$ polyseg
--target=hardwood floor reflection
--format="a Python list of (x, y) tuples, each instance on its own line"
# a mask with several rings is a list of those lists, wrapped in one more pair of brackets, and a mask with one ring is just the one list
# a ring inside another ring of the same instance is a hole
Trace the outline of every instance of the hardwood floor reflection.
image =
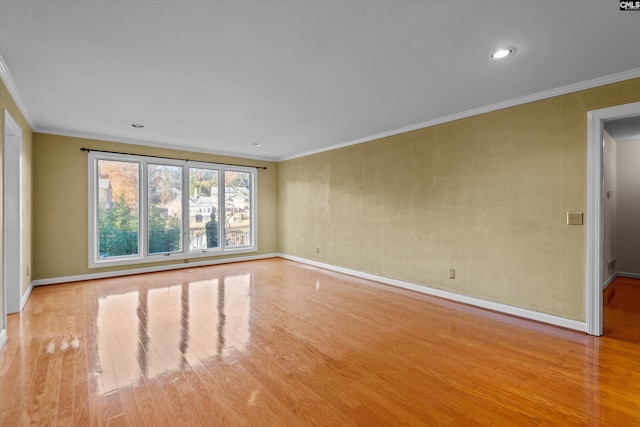
[(605, 290), (603, 297), (603, 332), (605, 336), (636, 342), (640, 343), (640, 279), (617, 277)]
[(640, 423), (640, 345), (606, 337), (596, 338), (580, 333), (478, 309), (283, 260), (273, 259), (36, 288), (23, 312), (9, 317), (7, 346), (0, 352), (0, 425), (12, 426), (27, 424), (72, 425), (252, 425), (368, 425), (634, 425)]

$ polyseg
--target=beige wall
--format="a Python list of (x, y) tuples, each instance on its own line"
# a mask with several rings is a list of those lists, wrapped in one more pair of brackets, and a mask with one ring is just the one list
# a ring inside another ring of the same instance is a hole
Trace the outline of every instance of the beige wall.
[[(456, 293), (581, 321), (585, 318), (584, 307), (585, 227), (566, 225), (566, 211), (585, 211), (586, 186), (587, 111), (640, 100), (640, 79), (634, 79), (476, 116), (332, 151), (282, 162), (279, 171), (279, 240), (282, 253), (445, 290)], [(456, 269), (456, 279), (448, 279), (449, 268)]]
[[(640, 100), (640, 78), (523, 105), (336, 150), (282, 162), (240, 161), (269, 166), (267, 171), (259, 171), (259, 253), (283, 253), (576, 320), (584, 320), (584, 271), (585, 227), (566, 225), (566, 211), (585, 211), (587, 111)], [(27, 244), (25, 261), (31, 266), (31, 251), (33, 247), (33, 279), (46, 279), (128, 268), (89, 269), (87, 255), (87, 159), (80, 147), (221, 162), (239, 162), (234, 158), (43, 134), (32, 135), (26, 126), (25, 149), (28, 166), (27, 200), (31, 200), (30, 162), (33, 158), (33, 209), (24, 214), (33, 216), (33, 246)], [(14, 109), (19, 123), (25, 122), (2, 86), (0, 103)], [(448, 279), (449, 268), (456, 268), (456, 280)], [(30, 242), (31, 228), (25, 232)]]
[(617, 142), (612, 138), (608, 132), (603, 131), (603, 188), (604, 192), (603, 197), (603, 254), (602, 265), (603, 283), (612, 277), (616, 272), (615, 266), (616, 256), (617, 228), (617, 206), (618, 200), (617, 177)]
[[(4, 112), (5, 108), (22, 129), (23, 163), (23, 221), (24, 227), (22, 231), (23, 243), (23, 268), (20, 286), (22, 296), (27, 291), (31, 283), (32, 249), (32, 163), (33, 133), (4, 83), (0, 79), (0, 145), (2, 149), (1, 153), (4, 153)], [(2, 154), (0, 154), (0, 230), (3, 226), (3, 217), (3, 195), (2, 191), (3, 185)], [(0, 262), (0, 319), (4, 315), (3, 311), (4, 294), (2, 262)], [(2, 244), (0, 240), (0, 261), (2, 260)], [(0, 235), (4, 235), (4, 230)]]
[[(129, 266), (92, 269), (88, 269), (88, 171), (87, 153), (80, 151), (80, 147), (167, 157), (186, 158), (197, 161), (223, 162), (259, 166), (267, 166), (267, 170), (258, 169), (258, 254), (278, 252), (277, 219), (277, 205), (278, 193), (277, 184), (278, 164), (269, 162), (234, 158), (141, 146), (36, 133), (34, 137), (34, 268), (33, 279), (49, 279), (110, 271), (177, 263), (183, 264), (185, 260)], [(206, 258), (193, 258), (192, 262), (206, 261)]]

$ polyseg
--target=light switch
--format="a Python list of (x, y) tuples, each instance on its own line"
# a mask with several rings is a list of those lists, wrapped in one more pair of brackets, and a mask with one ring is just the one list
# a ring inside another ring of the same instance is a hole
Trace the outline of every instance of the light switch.
[(567, 225), (583, 225), (583, 212), (567, 212)]

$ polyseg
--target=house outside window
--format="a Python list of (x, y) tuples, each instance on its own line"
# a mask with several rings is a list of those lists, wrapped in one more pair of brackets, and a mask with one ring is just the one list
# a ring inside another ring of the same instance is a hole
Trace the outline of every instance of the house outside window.
[(182, 161), (130, 155), (89, 152), (89, 267), (98, 267), (159, 261), (168, 258), (190, 258), (257, 251), (256, 190), (256, 168)]

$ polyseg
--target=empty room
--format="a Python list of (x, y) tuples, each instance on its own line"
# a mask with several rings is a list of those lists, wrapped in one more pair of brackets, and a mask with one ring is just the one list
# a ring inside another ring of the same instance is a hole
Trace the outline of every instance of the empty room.
[(1, 233), (0, 316), (0, 425), (113, 426), (301, 426), (640, 425), (640, 268), (640, 180), (640, 3), (635, 1), (565, 0), (558, 1), (258, 0), (88, 2), (0, 0)]

